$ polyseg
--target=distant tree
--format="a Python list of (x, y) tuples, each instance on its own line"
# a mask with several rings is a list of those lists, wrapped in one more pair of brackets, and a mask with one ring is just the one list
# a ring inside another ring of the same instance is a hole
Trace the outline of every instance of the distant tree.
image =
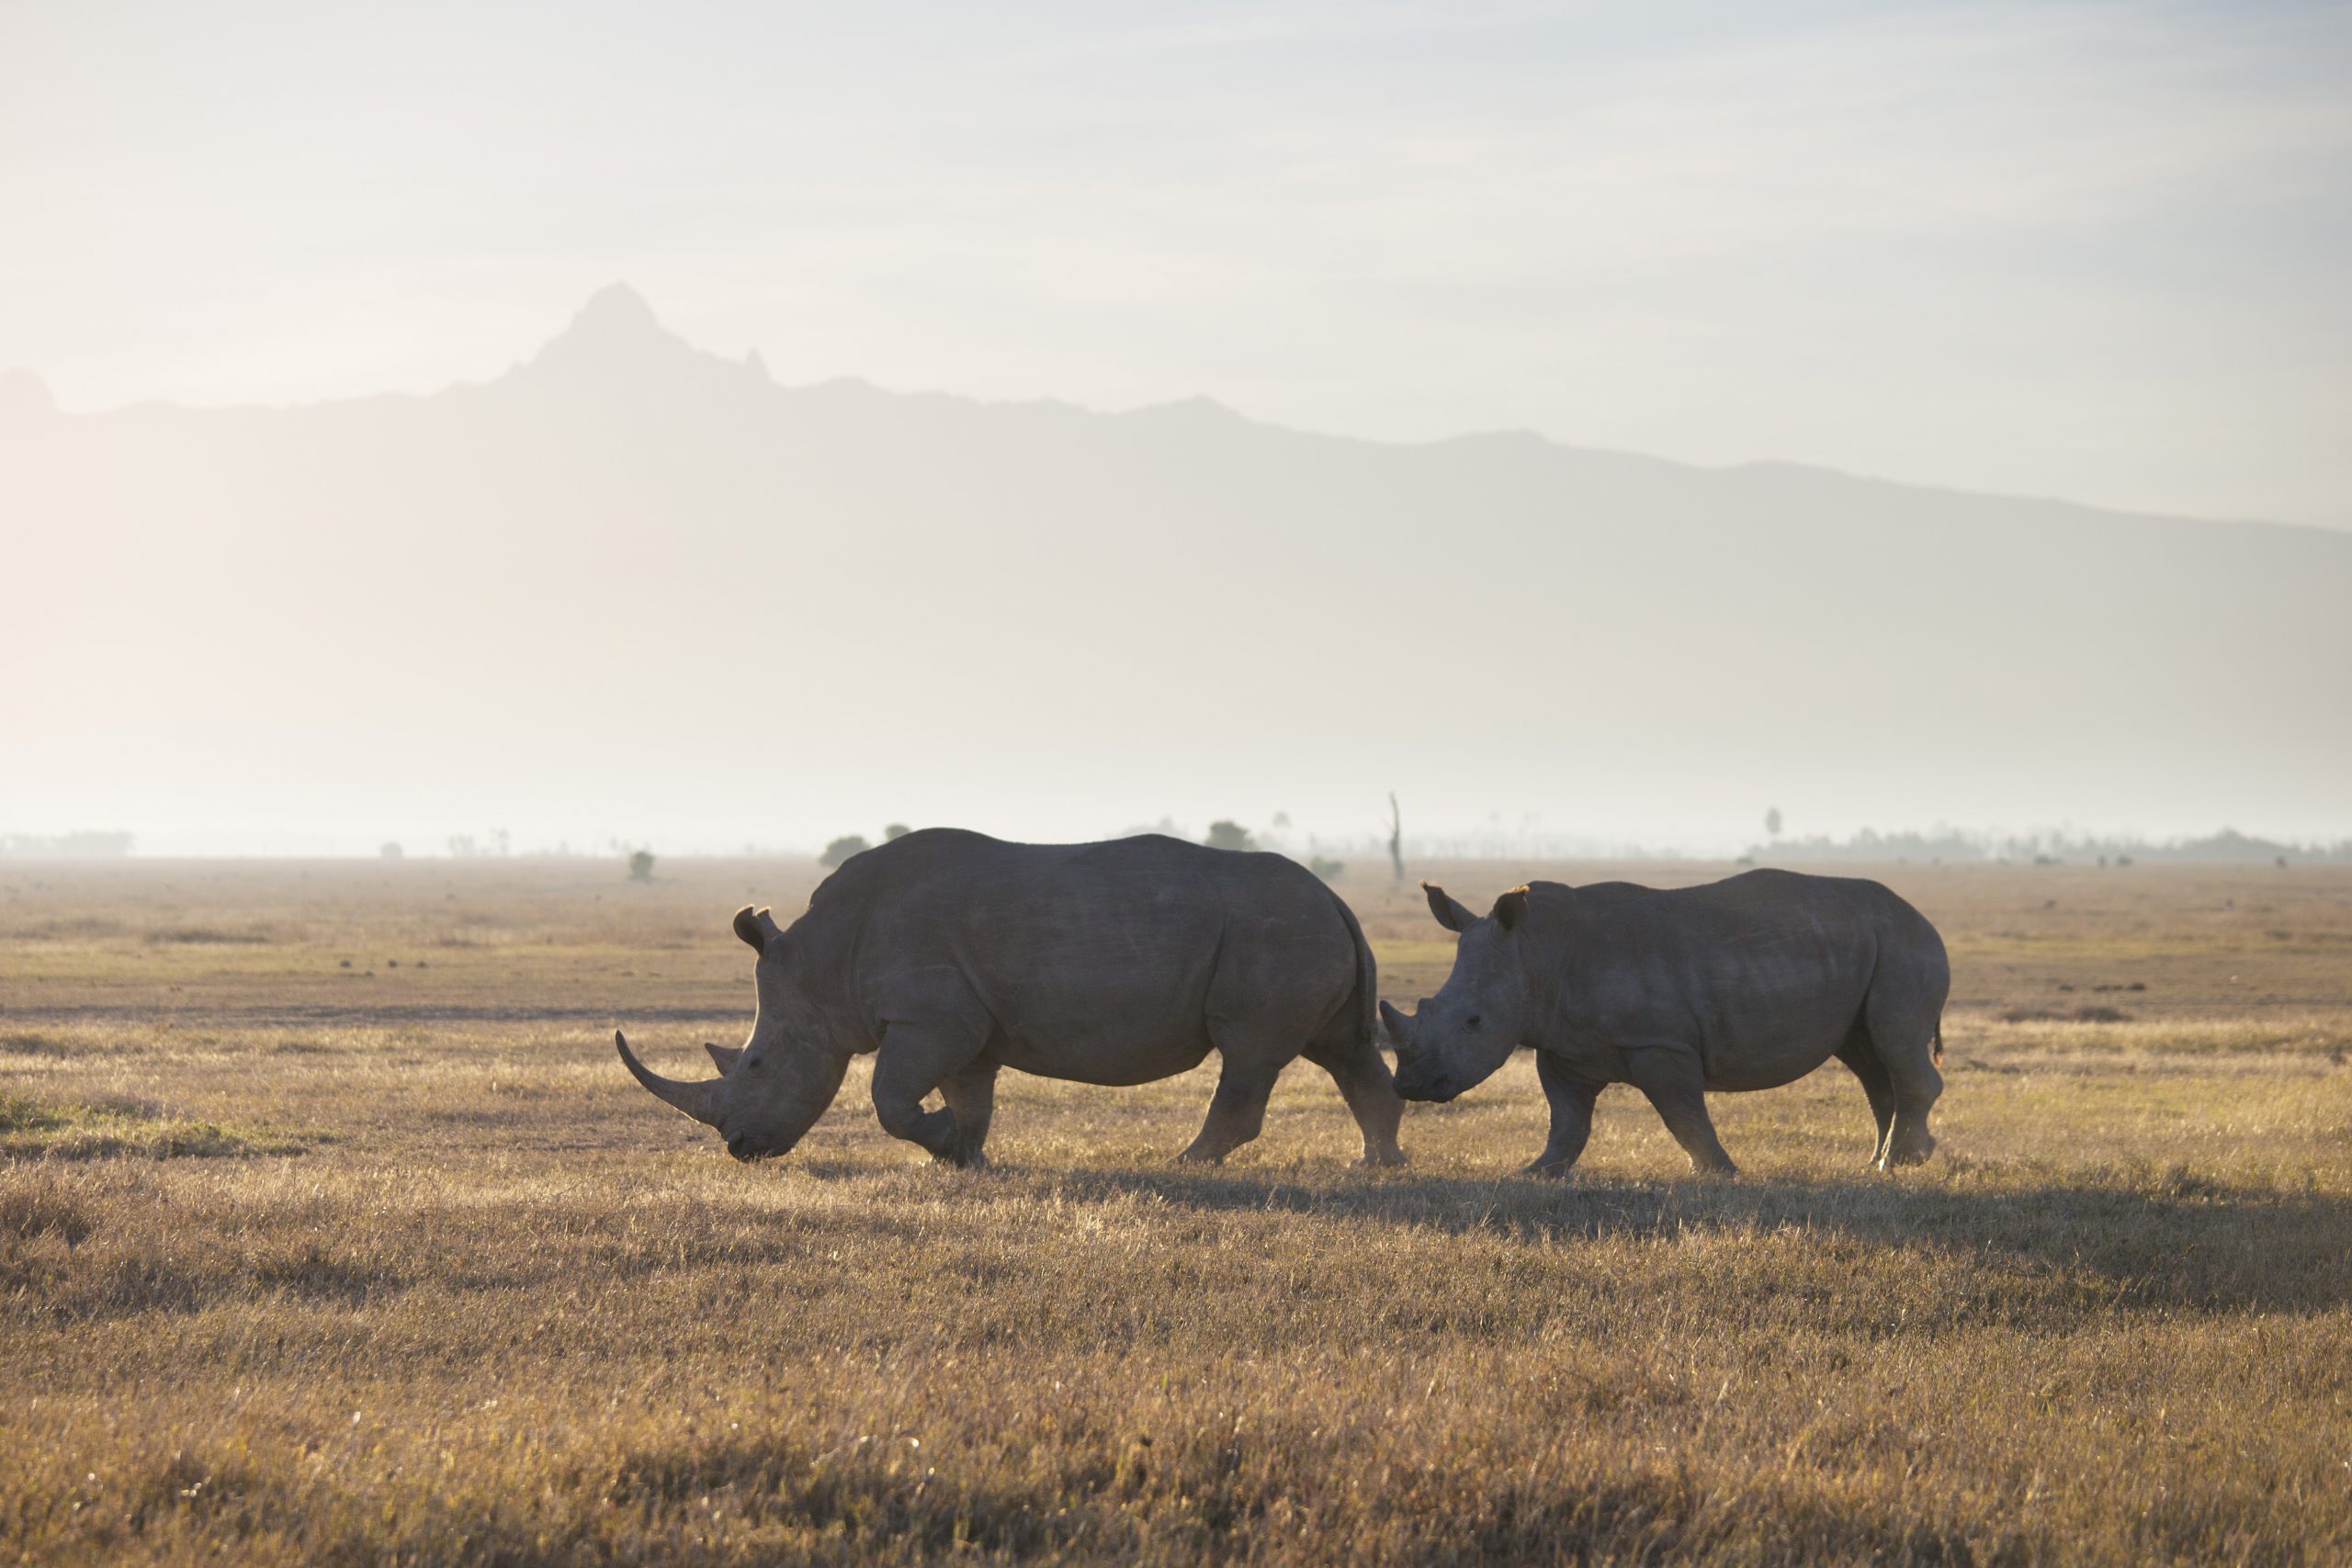
[(905, 823), (891, 823), (883, 829), (883, 837), (886, 842), (892, 841), (908, 835), (912, 829)]
[(1768, 807), (1764, 819), (1764, 823), (1769, 836), (1777, 840), (1782, 831), (1783, 818), (1781, 811), (1777, 807)]
[(1402, 854), (1401, 813), (1396, 794), (1392, 790), (1389, 796), (1392, 808), (1392, 829), (1387, 847), (1392, 863), (1393, 879), (1399, 884), (1405, 880), (1405, 865)]
[(379, 847), (379, 857), (387, 861), (397, 861), (402, 859), (404, 852), (401, 845), (396, 842), (387, 841)]
[(1232, 820), (1217, 820), (1211, 824), (1204, 842), (1210, 848), (1232, 851), (1250, 851), (1256, 847), (1250, 833)]
[(848, 859), (867, 850), (871, 846), (863, 836), (854, 834), (837, 838), (829, 843), (820, 856), (820, 864), (829, 869), (838, 867)]
[(628, 860), (628, 874), (629, 881), (646, 883), (651, 882), (656, 857), (650, 851), (639, 849), (630, 853)]
[(1335, 881), (1345, 870), (1345, 863), (1319, 855), (1310, 856), (1307, 865), (1311, 873), (1323, 881), (1329, 882)]

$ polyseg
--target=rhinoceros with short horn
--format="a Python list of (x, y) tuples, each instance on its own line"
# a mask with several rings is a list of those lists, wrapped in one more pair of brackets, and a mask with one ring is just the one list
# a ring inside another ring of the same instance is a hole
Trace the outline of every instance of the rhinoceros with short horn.
[[(1137, 1085), (1186, 1072), (1216, 1050), (1221, 1072), (1202, 1131), (1182, 1157), (1212, 1163), (1257, 1135), (1276, 1075), (1301, 1055), (1331, 1074), (1361, 1129), (1366, 1162), (1398, 1163), (1401, 1106), (1378, 1045), (1374, 959), (1349, 907), (1306, 870), (1280, 855), (1213, 850), (1156, 834), (1075, 846), (1016, 844), (957, 829), (924, 829), (854, 855), (817, 888), (807, 911), (785, 930), (764, 908), (740, 910), (733, 929), (756, 953), (757, 1016), (742, 1047), (707, 1046), (721, 1077), (686, 1083), (651, 1073), (616, 1030), (618, 1054), (636, 1078), (663, 1101), (718, 1130), (731, 1155), (750, 1160), (789, 1151), (829, 1106), (854, 1055), (873, 1054), (872, 1097), (882, 1127), (951, 1164), (980, 1163), (1001, 1068), (1095, 1085)], [(935, 1089), (944, 1108), (924, 1109)]]
[(1431, 884), (1422, 884), (1435, 919), (1460, 937), (1448, 982), (1409, 1017), (1384, 1001), (1381, 1011), (1397, 1053), (1396, 1089), (1406, 1100), (1447, 1101), (1487, 1078), (1521, 1044), (1532, 1047), (1552, 1118), (1549, 1141), (1529, 1172), (1564, 1176), (1585, 1147), (1596, 1097), (1606, 1085), (1628, 1082), (1642, 1090), (1701, 1173), (1733, 1174), (1704, 1103), (1705, 1090), (1761, 1090), (1795, 1081), (1835, 1055), (1860, 1077), (1878, 1127), (1874, 1163), (1881, 1168), (1926, 1159), (1934, 1147), (1927, 1115), (1942, 1089), (1940, 1021), (1951, 981), (1942, 939), (1919, 912), (1880, 883), (1766, 869), (1700, 886), (1663, 891), (1619, 882), (1576, 887), (1539, 881), (1502, 895), (1483, 919)]

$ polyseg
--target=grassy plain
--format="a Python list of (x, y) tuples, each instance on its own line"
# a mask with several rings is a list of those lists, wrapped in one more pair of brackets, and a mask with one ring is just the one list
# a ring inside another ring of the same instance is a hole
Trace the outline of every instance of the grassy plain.
[[(700, 1072), (699, 1041), (739, 1039), (750, 1005), (748, 957), (726, 929), (741, 901), (797, 908), (816, 874), (802, 863), (666, 863), (651, 886), (603, 864), (511, 862), (345, 865), (0, 863), (0, 1561), (736, 1562), (1032, 1558), (1160, 1562), (2344, 1562), (2352, 1545), (2352, 868), (1874, 867), (1946, 931), (1957, 970), (1936, 1161), (1890, 1179), (1864, 1172), (1871, 1129), (1860, 1089), (1835, 1065), (1792, 1089), (1715, 1102), (1741, 1180), (1700, 1183), (1636, 1096), (1608, 1094), (1578, 1179), (1546, 1185), (1513, 1174), (1543, 1143), (1543, 1102), (1524, 1060), (1455, 1105), (1408, 1113), (1405, 1172), (1353, 1169), (1354, 1133), (1328, 1079), (1303, 1064), (1283, 1077), (1263, 1137), (1212, 1174), (1176, 1170), (1211, 1078), (1109, 1091), (1007, 1077), (986, 1172), (939, 1169), (876, 1128), (860, 1075), (795, 1156), (748, 1168), (630, 1083), (610, 1054), (616, 1021), (667, 1071)], [(1450, 947), (1408, 888), (1346, 880), (1399, 1001), (1435, 988)], [(1429, 867), (1475, 906), (1521, 874), (1700, 881), (1727, 867)]]

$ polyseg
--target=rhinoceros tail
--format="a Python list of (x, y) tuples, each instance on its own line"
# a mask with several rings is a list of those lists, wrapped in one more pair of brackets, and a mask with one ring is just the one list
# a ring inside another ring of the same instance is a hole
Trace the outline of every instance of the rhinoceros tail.
[(1356, 976), (1354, 990), (1346, 1008), (1334, 1024), (1343, 1024), (1347, 1033), (1346, 1044), (1376, 1043), (1379, 1038), (1376, 964), (1367, 941), (1351, 907), (1335, 891), (1330, 896), (1354, 944)]
[(1941, 1035), (1941, 1020), (1939, 1014), (1932, 1038), (1931, 1046), (1933, 1063), (1939, 1066), (1944, 1057), (1944, 1046)]

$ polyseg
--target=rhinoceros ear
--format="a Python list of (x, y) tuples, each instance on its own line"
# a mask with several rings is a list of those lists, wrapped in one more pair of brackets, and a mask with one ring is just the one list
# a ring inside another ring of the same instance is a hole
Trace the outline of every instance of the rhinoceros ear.
[(1505, 893), (1498, 897), (1490, 915), (1506, 933), (1515, 931), (1527, 913), (1529, 890), (1525, 886)]
[(1459, 932), (1476, 923), (1478, 918), (1438, 886), (1424, 880), (1421, 885), (1433, 916), (1440, 924), (1449, 930)]
[(743, 1047), (728, 1047), (707, 1042), (704, 1046), (722, 1076), (729, 1074), (743, 1053)]
[(735, 934), (756, 952), (764, 953), (766, 937), (753, 908), (746, 905), (735, 914), (732, 924)]

